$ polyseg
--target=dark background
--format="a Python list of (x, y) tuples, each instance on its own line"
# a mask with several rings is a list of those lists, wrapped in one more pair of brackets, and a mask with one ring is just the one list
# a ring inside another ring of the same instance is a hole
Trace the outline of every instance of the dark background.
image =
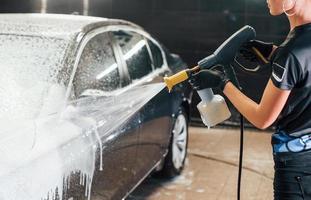
[[(198, 61), (211, 53), (227, 38), (233, 33), (246, 24), (253, 26), (256, 30), (258, 39), (266, 41), (272, 41), (278, 44), (282, 41), (288, 32), (289, 28), (288, 22), (285, 16), (271, 17), (268, 10), (265, 0), (87, 0), (1, 0), (0, 12), (21, 13), (36, 12), (59, 13), (69, 14), (73, 13), (104, 17), (125, 19), (133, 22), (141, 26), (158, 39), (172, 52), (179, 54), (189, 66), (195, 65)], [(269, 70), (265, 70), (263, 74), (249, 74), (242, 71), (237, 72), (241, 82), (242, 86), (247, 94), (258, 102), (259, 100), (267, 79), (270, 75)], [(200, 122), (199, 115), (195, 107), (199, 100), (196, 94), (194, 96), (192, 122)], [(238, 124), (238, 113), (233, 110), (233, 117), (225, 124)], [(42, 9), (43, 2), (46, 2), (46, 9)]]

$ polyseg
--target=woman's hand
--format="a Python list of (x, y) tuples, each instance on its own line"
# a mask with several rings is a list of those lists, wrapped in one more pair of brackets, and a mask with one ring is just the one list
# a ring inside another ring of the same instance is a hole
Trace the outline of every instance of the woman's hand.
[(205, 69), (198, 72), (199, 73), (192, 74), (189, 80), (189, 82), (192, 86), (193, 88), (197, 90), (201, 90), (207, 88), (217, 88), (217, 87), (223, 90), (225, 85), (229, 80), (224, 72), (222, 72), (215, 70), (209, 70)]
[[(273, 52), (276, 48), (277, 47), (272, 44), (274, 43), (269, 43), (257, 40), (252, 40), (244, 44), (240, 50), (241, 55), (246, 59), (249, 60), (254, 60), (258, 58), (258, 57), (262, 57), (257, 53), (259, 52), (263, 57), (263, 60), (262, 58), (260, 59), (266, 63), (269, 61)], [(255, 48), (256, 50), (254, 50)], [(259, 51), (257, 52), (255, 51)]]

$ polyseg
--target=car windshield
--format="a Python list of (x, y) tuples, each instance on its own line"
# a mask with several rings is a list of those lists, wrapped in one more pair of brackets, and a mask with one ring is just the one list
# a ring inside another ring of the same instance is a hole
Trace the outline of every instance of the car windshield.
[[(39, 36), (31, 36), (7, 34), (0, 34), (0, 116), (0, 120), (21, 119), (33, 119), (40, 115), (49, 114), (54, 111), (55, 113), (55, 107), (59, 106), (61, 101), (64, 101), (64, 95), (66, 88), (65, 82), (61, 76), (64, 57), (68, 42), (62, 39)], [(51, 102), (51, 95), (53, 102)]]

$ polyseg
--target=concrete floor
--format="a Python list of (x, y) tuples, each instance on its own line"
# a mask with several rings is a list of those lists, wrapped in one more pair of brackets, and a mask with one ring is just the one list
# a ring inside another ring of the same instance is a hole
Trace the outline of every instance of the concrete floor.
[[(239, 136), (239, 129), (227, 129), (213, 128), (209, 130), (206, 128), (198, 128), (190, 127), (188, 155), (185, 168), (182, 174), (178, 177), (172, 180), (162, 180), (154, 178), (147, 178), (130, 196), (127, 200), (232, 200), (236, 200), (236, 188), (238, 168)], [(273, 165), (270, 142), (271, 133), (267, 132), (252, 130), (245, 130), (244, 143), (245, 145), (243, 166), (242, 189), (241, 199), (254, 200), (264, 200), (273, 199), (273, 191), (272, 187), (273, 177)]]

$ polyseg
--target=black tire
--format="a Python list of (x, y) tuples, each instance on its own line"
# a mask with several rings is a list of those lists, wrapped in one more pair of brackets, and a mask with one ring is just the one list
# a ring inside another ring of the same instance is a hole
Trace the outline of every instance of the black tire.
[[(181, 108), (174, 119), (174, 123), (171, 137), (167, 156), (166, 157), (164, 162), (163, 169), (159, 172), (162, 177), (168, 178), (172, 178), (180, 174), (182, 171), (184, 167), (187, 154), (188, 140), (188, 121), (187, 114), (183, 108)], [(185, 139), (184, 143), (181, 143), (178, 139), (179, 137), (180, 141), (183, 137)], [(176, 155), (176, 152), (182, 153), (180, 155)], [(184, 152), (180, 149), (184, 147)], [(179, 144), (180, 145), (182, 144), (185, 146), (178, 146)], [(181, 127), (180, 131), (178, 127), (179, 126)], [(178, 147), (178, 149), (174, 149), (174, 148)], [(179, 158), (176, 156), (180, 156)], [(179, 159), (178, 161), (175, 159)], [(184, 134), (186, 135), (181, 135)]]

